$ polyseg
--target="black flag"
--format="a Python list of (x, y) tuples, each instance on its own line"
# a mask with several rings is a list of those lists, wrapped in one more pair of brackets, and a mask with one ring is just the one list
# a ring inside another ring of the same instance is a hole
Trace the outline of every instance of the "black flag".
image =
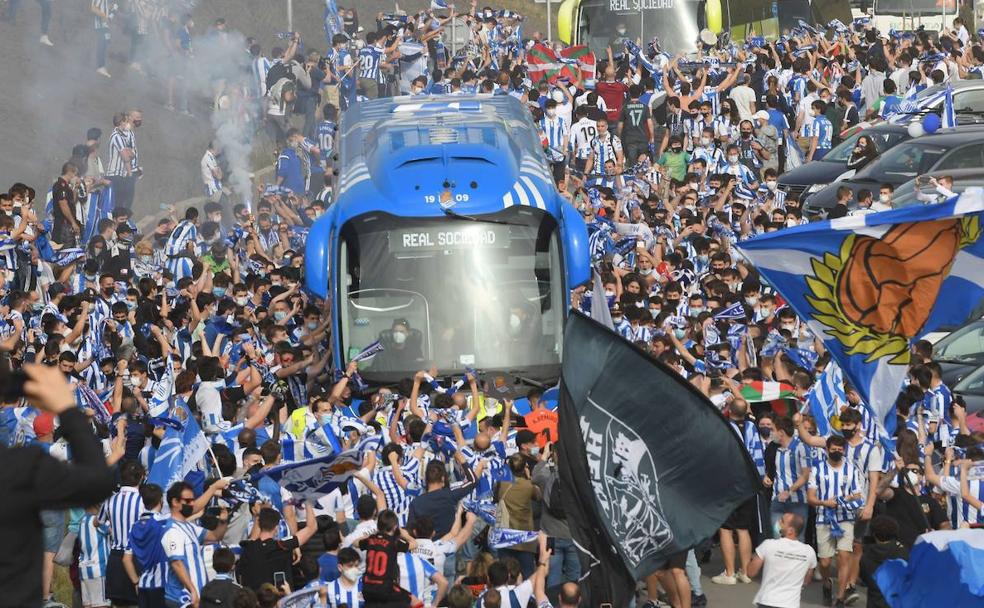
[(588, 606), (628, 606), (637, 580), (660, 568), (671, 555), (689, 549), (715, 533), (731, 512), (761, 487), (755, 466), (735, 432), (709, 400), (678, 374), (582, 314), (572, 313), (566, 324), (560, 393), (558, 458), (564, 490), (573, 499), (564, 501), (569, 525), (577, 543), (590, 553), (594, 565), (587, 581)]

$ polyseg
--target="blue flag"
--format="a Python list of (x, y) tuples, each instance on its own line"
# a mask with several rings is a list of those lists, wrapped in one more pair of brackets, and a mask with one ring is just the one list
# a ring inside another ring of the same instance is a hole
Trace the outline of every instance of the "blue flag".
[(941, 124), (941, 128), (955, 128), (957, 125), (953, 102), (953, 91), (951, 83), (947, 83), (944, 95), (944, 100)]
[(271, 479), (300, 499), (317, 498), (325, 495), (344, 484), (361, 468), (362, 454), (357, 448), (339, 453), (333, 453), (317, 458), (284, 464), (260, 472), (252, 478), (256, 480), (266, 477)]
[(913, 608), (927, 606), (967, 607), (984, 605), (984, 534), (979, 530), (962, 529), (929, 532), (918, 537), (911, 550), (908, 561), (898, 559), (886, 561), (876, 571), (874, 577), (883, 595), (893, 608)]
[(183, 479), (189, 473), (197, 467), (209, 449), (209, 443), (193, 416), (183, 404), (175, 403), (172, 415), (183, 425), (180, 431), (173, 425), (167, 425), (164, 437), (157, 451), (146, 481), (160, 486), (165, 492), (174, 483)]
[(344, 23), (338, 11), (337, 5), (335, 0), (325, 0), (324, 21), (324, 29), (329, 49), (332, 45), (332, 40), (335, 34), (344, 33)]
[(840, 427), (839, 418), (841, 407), (847, 405), (846, 395), (843, 384), (843, 375), (836, 363), (830, 362), (817, 379), (815, 384), (806, 396), (806, 401), (811, 415), (816, 423), (818, 434), (824, 437), (830, 435), (832, 431), (839, 431)]
[(494, 549), (501, 549), (536, 540), (539, 533), (538, 531), (527, 531), (512, 529), (493, 527), (489, 529), (488, 538), (488, 542), (490, 547)]
[(713, 315), (714, 320), (745, 320), (747, 317), (743, 304), (740, 302), (735, 302)]
[(765, 234), (741, 243), (739, 248), (817, 336), (821, 336), (828, 351), (875, 414), (876, 421), (890, 435), (894, 433), (894, 404), (910, 363), (910, 342), (943, 325), (961, 325), (984, 297), (984, 242), (981, 238), (981, 220), (984, 213), (984, 189), (974, 188), (943, 203), (910, 207), (873, 214), (851, 216), (808, 224)]
[(379, 340), (377, 340), (364, 348), (352, 358), (352, 361), (362, 362), (372, 359), (375, 355), (384, 350), (384, 348)]

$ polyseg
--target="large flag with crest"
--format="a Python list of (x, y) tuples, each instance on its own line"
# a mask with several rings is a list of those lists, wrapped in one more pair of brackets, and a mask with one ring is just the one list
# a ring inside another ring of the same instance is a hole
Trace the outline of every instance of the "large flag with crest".
[(558, 53), (545, 44), (537, 44), (528, 52), (529, 78), (535, 84), (545, 79), (553, 85), (561, 78), (566, 78), (572, 81), (577, 81), (579, 73), (584, 80), (589, 81), (595, 79), (596, 58), (593, 52), (586, 46), (581, 45), (565, 48)]
[(169, 412), (178, 423), (166, 425), (165, 435), (157, 450), (146, 481), (160, 486), (165, 492), (175, 482), (184, 479), (186, 475), (197, 468), (209, 449), (209, 443), (195, 419), (183, 403), (176, 402)]
[(980, 238), (984, 191), (976, 187), (941, 204), (912, 206), (885, 212), (827, 220), (764, 234), (740, 244), (739, 249), (823, 342), (835, 361), (890, 435), (894, 432), (894, 404), (910, 362), (910, 342), (944, 325), (959, 325), (975, 311), (984, 296), (984, 239)]
[[(565, 354), (562, 364), (558, 453), (561, 491), (571, 499), (564, 501), (569, 526), (578, 546), (588, 553), (592, 565), (583, 587), (586, 605), (628, 606), (637, 581), (662, 566), (670, 556), (690, 548), (714, 534), (734, 508), (755, 494), (760, 485), (757, 472), (745, 447), (714, 405), (686, 380), (613, 332), (580, 313), (572, 312), (565, 326)], [(701, 458), (692, 458), (693, 446), (701, 445)], [(611, 382), (612, 377), (629, 378), (631, 382)]]

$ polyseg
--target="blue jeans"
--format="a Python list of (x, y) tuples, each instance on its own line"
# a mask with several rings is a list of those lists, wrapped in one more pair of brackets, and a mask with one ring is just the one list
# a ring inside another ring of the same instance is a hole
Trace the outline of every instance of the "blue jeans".
[(550, 558), (547, 582), (547, 587), (552, 588), (567, 582), (577, 582), (581, 575), (581, 567), (578, 554), (578, 550), (571, 539), (554, 538), (555, 548)]
[(776, 524), (782, 517), (785, 513), (792, 513), (800, 516), (803, 520), (803, 525), (798, 536), (799, 541), (803, 541), (807, 521), (808, 507), (807, 503), (801, 503), (786, 501), (784, 502), (773, 499), (770, 506), (770, 517), (771, 529), (767, 532), (769, 537), (772, 537)]
[(693, 594), (698, 596), (703, 595), (701, 583), (701, 572), (700, 567), (696, 558), (695, 550), (691, 549), (688, 553), (685, 569), (687, 577), (691, 587)]

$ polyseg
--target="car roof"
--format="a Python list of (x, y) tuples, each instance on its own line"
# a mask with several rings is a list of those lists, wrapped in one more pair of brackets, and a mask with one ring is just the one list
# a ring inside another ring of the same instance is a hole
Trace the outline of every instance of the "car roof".
[(904, 142), (900, 142), (899, 146), (910, 144), (924, 144), (949, 146), (953, 146), (962, 143), (968, 143), (971, 141), (984, 140), (984, 124), (976, 124), (974, 125), (962, 125), (956, 129), (949, 130), (945, 133), (926, 135), (910, 139)]

